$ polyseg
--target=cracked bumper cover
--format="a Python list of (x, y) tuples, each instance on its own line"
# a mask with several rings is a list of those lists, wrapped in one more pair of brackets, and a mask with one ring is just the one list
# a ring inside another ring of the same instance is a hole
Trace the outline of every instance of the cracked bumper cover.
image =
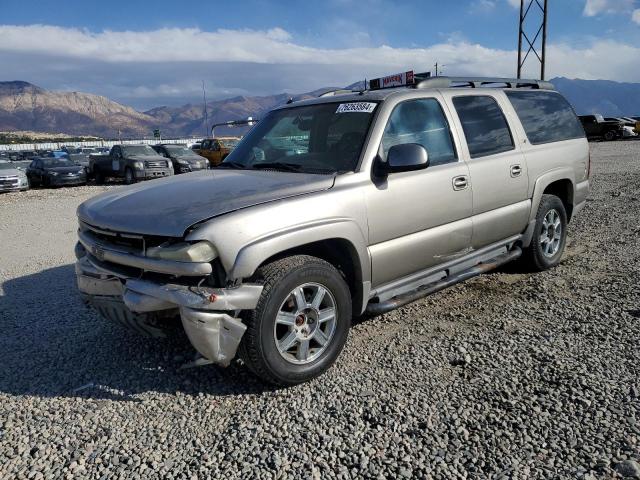
[[(121, 279), (100, 270), (83, 256), (76, 264), (77, 287), (89, 303), (95, 306), (107, 300), (112, 308), (122, 308), (122, 316), (133, 316), (150, 313), (179, 312), (183, 327), (194, 348), (204, 357), (219, 365), (227, 366), (235, 356), (239, 343), (247, 327), (235, 316), (239, 310), (255, 309), (263, 288), (259, 285), (245, 284), (233, 289), (203, 287), (199, 288), (175, 284), (162, 284), (140, 279)], [(106, 316), (101, 308), (97, 309)]]

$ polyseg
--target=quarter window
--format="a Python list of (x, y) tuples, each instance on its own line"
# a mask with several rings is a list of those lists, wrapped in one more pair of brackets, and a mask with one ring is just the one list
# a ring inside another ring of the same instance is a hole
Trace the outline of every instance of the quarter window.
[(428, 153), (430, 166), (440, 165), (456, 161), (457, 157), (453, 144), (450, 128), (439, 102), (432, 98), (406, 101), (397, 105), (391, 115), (382, 140), (382, 144), (385, 158), (390, 148), (394, 145), (416, 143), (424, 146)]
[[(569, 103), (559, 93), (539, 91), (511, 91), (507, 94), (524, 128), (530, 143), (534, 145), (580, 138), (584, 138), (585, 134), (581, 124)], [(596, 117), (590, 117), (590, 124), (594, 121)]]
[(471, 158), (476, 158), (505, 152), (514, 149), (514, 143), (505, 117), (496, 100), (489, 96), (462, 96), (453, 98), (453, 102), (461, 122), (468, 146)]

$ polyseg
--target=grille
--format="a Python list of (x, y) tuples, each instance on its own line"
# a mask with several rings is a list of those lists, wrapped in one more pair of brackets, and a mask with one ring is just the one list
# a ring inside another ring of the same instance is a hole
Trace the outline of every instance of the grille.
[(164, 237), (160, 237), (109, 231), (95, 227), (84, 222), (80, 222), (80, 228), (84, 231), (90, 231), (92, 235), (98, 239), (101, 243), (107, 247), (111, 245), (117, 250), (121, 250), (123, 247), (139, 254), (144, 254), (146, 248), (159, 245), (169, 239)]
[(0, 176), (0, 185), (5, 186), (18, 186), (19, 184), (19, 180), (17, 176)]
[(167, 166), (167, 161), (145, 161), (145, 167), (148, 168), (166, 168)]

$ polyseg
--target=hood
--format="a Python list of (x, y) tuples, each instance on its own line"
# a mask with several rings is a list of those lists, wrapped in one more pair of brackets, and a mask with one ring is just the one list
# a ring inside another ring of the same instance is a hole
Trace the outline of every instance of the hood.
[(68, 173), (75, 173), (83, 171), (83, 170), (80, 166), (76, 165), (71, 165), (73, 166), (54, 166), (44, 167), (44, 170), (47, 172)]
[(188, 162), (191, 163), (189, 164), (203, 161), (207, 161), (208, 160), (204, 157), (195, 154), (193, 155), (184, 155), (174, 156), (172, 157), (176, 160), (183, 160)]
[(138, 161), (167, 161), (168, 159), (163, 156), (159, 155), (125, 155), (125, 158), (129, 160)]
[(215, 169), (150, 181), (104, 193), (82, 203), (78, 208), (78, 217), (84, 222), (109, 230), (160, 236), (181, 237), (190, 226), (211, 218), (240, 209), (280, 199), (329, 189), (334, 185), (333, 175), (325, 175), (251, 170), (247, 171)]
[(17, 176), (25, 176), (25, 172), (23, 170), (19, 170), (16, 168), (12, 168), (8, 169), (0, 169), (0, 178), (2, 177)]

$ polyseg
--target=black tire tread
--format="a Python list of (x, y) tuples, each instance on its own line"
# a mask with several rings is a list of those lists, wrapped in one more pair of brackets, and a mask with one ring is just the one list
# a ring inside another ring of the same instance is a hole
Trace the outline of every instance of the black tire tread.
[(559, 197), (549, 194), (543, 194), (536, 215), (536, 225), (531, 243), (528, 247), (524, 249), (520, 262), (528, 271), (537, 272), (541, 272), (554, 267), (558, 263), (549, 264), (542, 255), (537, 241), (539, 236), (539, 225), (547, 211), (551, 208), (556, 208), (559, 212), (563, 220), (564, 238), (561, 247), (561, 253), (566, 243), (566, 230), (568, 225), (566, 211), (562, 202)]
[[(247, 329), (243, 337), (238, 353), (241, 359), (254, 374), (266, 381), (275, 385), (288, 385), (282, 379), (276, 376), (265, 367), (264, 353), (260, 347), (259, 319), (259, 312), (263, 311), (271, 293), (285, 276), (296, 268), (317, 266), (323, 268), (333, 269), (336, 273), (340, 275), (333, 265), (319, 258), (306, 255), (297, 255), (277, 260), (258, 268), (253, 280), (263, 285), (263, 291), (255, 310), (247, 311), (243, 317)], [(327, 369), (331, 365), (327, 365), (318, 375)]]

